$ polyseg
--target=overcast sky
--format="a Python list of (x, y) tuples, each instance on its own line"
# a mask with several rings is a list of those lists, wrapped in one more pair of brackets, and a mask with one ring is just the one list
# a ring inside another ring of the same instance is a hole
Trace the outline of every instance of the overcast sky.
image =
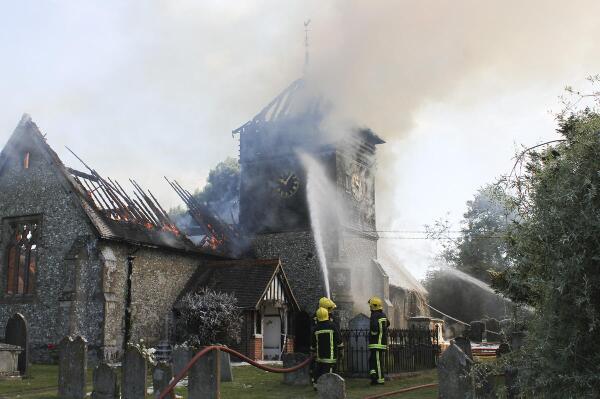
[[(378, 223), (381, 230), (417, 230), (448, 213), (457, 226), (467, 201), (479, 187), (509, 170), (517, 143), (530, 145), (555, 137), (552, 112), (561, 108), (557, 98), (566, 84), (584, 88), (584, 77), (600, 72), (600, 1), (593, 1), (361, 1), (175, 1), (0, 1), (0, 142), (5, 143), (23, 113), (29, 113), (68, 166), (80, 167), (64, 148), (66, 144), (101, 173), (125, 182), (130, 176), (154, 191), (167, 208), (179, 202), (161, 176), (174, 177), (190, 189), (202, 185), (210, 168), (225, 157), (237, 155), (237, 141), (230, 132), (247, 121), (293, 80), (301, 76), (304, 59), (303, 21), (310, 18), (310, 73), (336, 105), (341, 114), (371, 128), (388, 141), (380, 150), (378, 184)], [(385, 240), (417, 277), (423, 277), (433, 246), (419, 240)]]

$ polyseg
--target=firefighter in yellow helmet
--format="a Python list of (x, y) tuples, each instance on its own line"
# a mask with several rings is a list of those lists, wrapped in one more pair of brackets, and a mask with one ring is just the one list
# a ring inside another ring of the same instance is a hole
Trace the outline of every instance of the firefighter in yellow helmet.
[[(311, 335), (312, 336), (317, 328), (318, 323), (318, 319), (317, 312), (322, 308), (326, 309), (328, 313), (328, 320), (333, 322), (332, 312), (336, 308), (336, 304), (328, 297), (321, 297), (318, 302), (318, 306), (313, 319), (313, 323)], [(315, 376), (316, 372), (316, 362), (312, 362), (310, 369), (311, 379), (313, 382), (313, 384), (316, 384), (316, 380)], [(339, 331), (339, 325), (338, 328)]]
[(387, 344), (389, 321), (383, 310), (383, 302), (380, 297), (374, 296), (369, 299), (368, 303), (371, 311), (370, 324), (370, 330), (368, 347), (369, 351), (369, 372), (371, 380), (371, 385), (384, 384), (384, 377), (383, 370), (385, 366), (384, 362), (385, 358), (385, 353), (387, 349)]
[(328, 310), (323, 307), (319, 307), (316, 312), (317, 324), (313, 332), (311, 339), (311, 352), (315, 357), (315, 364), (313, 376), (313, 384), (315, 387), (320, 376), (326, 373), (332, 373), (336, 371), (337, 358), (338, 352), (342, 345), (341, 336), (339, 329), (330, 319)]

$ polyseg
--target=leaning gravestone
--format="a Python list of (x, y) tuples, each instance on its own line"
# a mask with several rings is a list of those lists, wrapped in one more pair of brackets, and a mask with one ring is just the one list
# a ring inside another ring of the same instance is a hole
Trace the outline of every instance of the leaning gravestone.
[(359, 313), (348, 322), (348, 328), (353, 336), (349, 336), (348, 343), (347, 357), (345, 361), (348, 366), (348, 375), (355, 376), (361, 375), (366, 376), (369, 370), (368, 357), (368, 351), (367, 346), (370, 327), (370, 321), (369, 317), (361, 313)]
[(21, 347), (23, 351), (19, 354), (18, 363), (18, 370), (21, 375), (26, 375), (29, 363), (29, 341), (27, 324), (23, 315), (19, 313), (15, 313), (7, 322), (5, 332), (5, 343)]
[[(300, 386), (310, 385), (310, 362), (307, 365), (303, 367), (296, 371), (288, 373), (284, 373), (283, 383), (287, 385), (302, 385)], [(288, 368), (293, 367), (301, 363), (307, 359), (309, 355), (301, 353), (285, 353), (282, 357), (283, 364), (283, 368)]]
[[(159, 362), (154, 369), (152, 376), (153, 378), (153, 390), (155, 398), (158, 398), (162, 392), (166, 389), (170, 382), (172, 378), (172, 372), (171, 368), (169, 364), (165, 362)], [(175, 398), (173, 390), (165, 398), (171, 399)]]
[(81, 399), (85, 397), (86, 374), (87, 364), (87, 344), (86, 340), (79, 336), (72, 338), (71, 336), (63, 338), (59, 345), (59, 380), (58, 393), (60, 398), (67, 399)]
[(317, 390), (319, 399), (346, 399), (346, 395), (345, 380), (337, 374), (333, 373), (328, 373), (322, 375), (317, 382)]
[(198, 360), (190, 369), (188, 375), (188, 397), (191, 399), (219, 399), (220, 383), (220, 351), (216, 350), (211, 350)]
[(138, 399), (145, 398), (146, 388), (147, 365), (146, 360), (140, 350), (136, 347), (130, 345), (127, 349), (124, 357), (122, 371), (123, 399)]
[(472, 397), (473, 389), (469, 373), (472, 362), (469, 358), (455, 343), (451, 343), (450, 347), (442, 354), (438, 362), (439, 395), (438, 399), (449, 399), (468, 398)]
[(93, 391), (91, 397), (93, 399), (120, 399), (120, 388), (118, 375), (115, 368), (111, 367), (102, 361), (94, 370), (93, 377)]
[(233, 372), (232, 370), (230, 354), (224, 351), (220, 351), (220, 378), (221, 382), (233, 382)]

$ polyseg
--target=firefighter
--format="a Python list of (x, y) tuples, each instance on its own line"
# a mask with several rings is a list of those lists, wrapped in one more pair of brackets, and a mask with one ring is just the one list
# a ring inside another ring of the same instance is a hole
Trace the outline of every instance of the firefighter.
[(329, 313), (326, 308), (321, 307), (316, 310), (317, 324), (313, 332), (311, 339), (311, 352), (315, 357), (315, 362), (313, 378), (313, 385), (316, 389), (316, 384), (320, 376), (326, 373), (332, 373), (336, 371), (337, 355), (342, 346), (341, 335), (339, 330), (335, 324), (329, 318)]
[(368, 302), (371, 312), (369, 342), (368, 346), (369, 352), (369, 372), (371, 380), (371, 385), (384, 384), (383, 368), (384, 368), (385, 353), (387, 349), (387, 344), (389, 321), (383, 311), (383, 303), (380, 297), (374, 296)]
[[(335, 303), (330, 299), (327, 297), (322, 297), (321, 299), (320, 297), (318, 308), (325, 308), (328, 312), (329, 316), (329, 320), (333, 321), (332, 313), (337, 307)], [(315, 315), (314, 321), (314, 325), (318, 324), (317, 323), (317, 318)]]

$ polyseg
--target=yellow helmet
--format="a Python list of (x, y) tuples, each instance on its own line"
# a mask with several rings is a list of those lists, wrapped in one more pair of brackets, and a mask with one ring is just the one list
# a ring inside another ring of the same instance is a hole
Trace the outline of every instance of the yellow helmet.
[(316, 316), (318, 321), (325, 321), (329, 319), (329, 313), (326, 308), (323, 307), (319, 307), (316, 312)]
[(330, 299), (329, 299), (327, 304), (328, 306), (326, 307), (329, 312), (330, 312), (337, 308), (336, 304)]
[(368, 302), (369, 305), (371, 310), (383, 310), (383, 304), (382, 299), (376, 296), (374, 296), (370, 298)]
[(330, 299), (326, 297), (322, 297), (319, 301), (319, 307), (325, 308), (326, 309), (330, 312), (334, 310), (337, 307), (335, 303)]

